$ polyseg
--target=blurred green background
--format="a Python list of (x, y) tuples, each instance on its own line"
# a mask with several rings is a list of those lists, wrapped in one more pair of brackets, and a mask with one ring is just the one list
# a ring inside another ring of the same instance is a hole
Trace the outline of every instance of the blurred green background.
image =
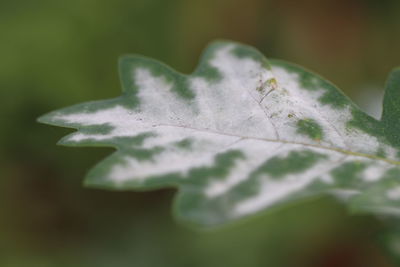
[(121, 54), (134, 53), (156, 58), (183, 72), (190, 73), (194, 68), (201, 52), (207, 43), (216, 38), (230, 39), (255, 46), (270, 58), (279, 58), (298, 63), (327, 77), (372, 114), (378, 114), (384, 81), (390, 69), (400, 64), (400, 0), (311, 0), (301, 1), (279, 0), (117, 0), (110, 1), (80, 0), (0, 0), (0, 115), (0, 267), (24, 266), (124, 267), (207, 266), (334, 267), (376, 267), (397, 266), (386, 251), (380, 248), (383, 225), (382, 220), (367, 216), (352, 216), (338, 203), (328, 197), (304, 202), (218, 231), (196, 232), (176, 223), (169, 212), (174, 190), (161, 190), (154, 192), (111, 192), (84, 188), (80, 185), (87, 170), (113, 150), (102, 148), (75, 149), (56, 146), (56, 141), (70, 131), (37, 124), (34, 119), (48, 111), (84, 101), (114, 97), (121, 94), (116, 61)]

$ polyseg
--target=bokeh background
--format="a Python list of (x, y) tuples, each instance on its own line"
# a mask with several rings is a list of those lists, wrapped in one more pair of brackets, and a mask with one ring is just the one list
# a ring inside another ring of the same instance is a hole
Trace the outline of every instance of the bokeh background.
[(390, 69), (400, 64), (400, 0), (308, 0), (302, 1), (280, 0), (115, 0), (111, 1), (89, 0), (1, 0), (0, 5), (0, 232), (0, 267), (50, 266), (99, 267), (229, 266), (311, 267), (376, 267), (397, 266), (389, 252), (381, 247), (386, 239), (382, 219), (363, 215), (351, 216), (340, 204), (328, 197), (296, 204), (227, 228), (210, 232), (196, 232), (176, 223), (171, 216), (170, 205), (175, 190), (168, 189), (151, 192), (113, 192), (83, 188), (81, 182), (87, 170), (113, 150), (102, 148), (70, 148), (55, 146), (56, 140), (71, 131), (37, 124), (36, 118), (46, 112), (80, 102), (118, 96), (120, 92), (116, 61), (121, 54), (136, 53), (159, 59), (180, 71), (190, 73), (194, 68), (202, 49), (212, 40), (218, 38), (230, 39), (255, 46), (270, 58), (278, 58), (298, 63), (327, 77), (371, 114), (378, 116), (385, 78)]

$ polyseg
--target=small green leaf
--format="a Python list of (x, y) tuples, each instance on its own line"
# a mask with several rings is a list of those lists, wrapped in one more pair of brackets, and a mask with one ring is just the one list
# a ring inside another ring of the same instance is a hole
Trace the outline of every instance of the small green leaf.
[(63, 138), (59, 143), (71, 146), (112, 146), (117, 150), (91, 170), (85, 180), (87, 186), (119, 190), (147, 190), (163, 187), (178, 187), (174, 210), (178, 219), (199, 226), (215, 226), (249, 216), (286, 202), (322, 194), (331, 194), (344, 201), (352, 211), (398, 215), (400, 210), (400, 167), (399, 154), (400, 140), (398, 119), (400, 115), (400, 69), (395, 70), (391, 75), (387, 86), (382, 119), (378, 121), (364, 113), (333, 85), (320, 77), (296, 65), (276, 60), (269, 62), (254, 48), (231, 42), (215, 42), (208, 47), (196, 71), (189, 75), (183, 75), (156, 61), (138, 56), (127, 56), (119, 60), (123, 94), (118, 98), (81, 104), (55, 111), (40, 118), (39, 122), (77, 129), (77, 131)]

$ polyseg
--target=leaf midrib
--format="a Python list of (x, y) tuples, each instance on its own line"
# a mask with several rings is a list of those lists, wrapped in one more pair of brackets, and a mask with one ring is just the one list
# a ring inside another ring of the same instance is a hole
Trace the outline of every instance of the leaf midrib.
[(162, 123), (163, 124), (157, 124), (157, 126), (166, 127), (170, 127), (183, 128), (201, 132), (203, 132), (220, 135), (240, 138), (240, 141), (247, 139), (251, 140), (255, 140), (267, 142), (271, 142), (285, 144), (299, 145), (309, 147), (328, 150), (333, 151), (347, 155), (362, 157), (375, 160), (383, 161), (390, 164), (400, 166), (400, 161), (393, 160), (366, 153), (356, 152), (344, 149), (333, 147), (326, 146), (318, 144), (312, 144), (292, 141), (279, 139), (273, 139), (257, 137), (248, 136), (244, 136), (207, 129), (204, 129), (187, 126), (175, 125), (166, 124)]

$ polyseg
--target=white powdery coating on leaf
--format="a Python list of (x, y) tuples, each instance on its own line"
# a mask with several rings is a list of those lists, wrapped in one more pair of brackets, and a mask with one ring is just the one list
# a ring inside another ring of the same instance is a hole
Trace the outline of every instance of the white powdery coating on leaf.
[[(216, 154), (226, 151), (225, 147), (243, 137), (258, 138), (275, 138), (274, 129), (262, 110), (249, 92), (255, 91), (261, 80), (271, 79), (271, 73), (258, 62), (249, 58), (240, 59), (233, 55), (231, 51), (234, 47), (227, 47), (218, 51), (210, 64), (217, 68), (222, 74), (222, 79), (216, 83), (211, 83), (202, 78), (193, 78), (190, 82), (192, 91), (196, 94), (196, 98), (191, 101), (184, 99), (172, 90), (173, 84), (162, 76), (155, 76), (148, 70), (144, 68), (134, 69), (132, 73), (136, 84), (139, 89), (137, 95), (140, 105), (134, 110), (127, 109), (119, 106), (90, 113), (71, 114), (58, 118), (71, 123), (78, 123), (84, 126), (106, 124), (112, 127), (112, 131), (107, 134), (87, 134), (77, 133), (72, 136), (69, 141), (104, 140), (125, 136), (134, 136), (145, 133), (151, 132), (151, 136), (145, 138), (141, 147), (147, 149), (158, 147), (165, 148), (150, 160), (139, 161), (129, 157), (124, 158), (125, 163), (116, 166), (108, 173), (108, 178), (119, 183), (129, 180), (142, 180), (148, 177), (171, 173), (178, 173), (184, 175), (193, 168), (212, 165)], [(189, 150), (171, 149), (171, 144), (187, 139), (189, 136), (194, 146)], [(261, 163), (264, 159), (258, 145), (256, 154), (246, 153), (258, 158)], [(270, 148), (281, 144), (262, 144)], [(243, 178), (235, 173), (237, 181)], [(265, 143), (260, 140), (246, 142)], [(248, 167), (255, 163), (247, 161)], [(235, 184), (230, 181), (231, 187)], [(240, 148), (235, 146), (230, 149)]]
[(214, 165), (215, 151), (208, 150), (203, 147), (198, 148), (190, 151), (178, 149), (174, 149), (172, 146), (157, 154), (150, 160), (139, 160), (129, 157), (124, 158), (125, 163), (113, 167), (107, 177), (109, 179), (115, 182), (117, 185), (127, 181), (135, 181), (142, 182), (150, 178), (150, 177), (159, 176), (175, 173), (182, 176), (186, 176), (191, 169), (198, 167), (209, 167)]
[[(339, 162), (344, 157), (339, 153), (332, 152), (328, 154), (325, 154), (328, 158), (320, 160), (303, 172), (292, 174), (288, 174), (281, 178), (277, 179), (264, 174), (261, 178), (261, 184), (259, 192), (255, 195), (248, 198), (236, 204), (233, 210), (233, 217), (239, 217), (251, 214), (266, 208), (286, 199), (288, 199), (291, 195), (296, 193), (303, 189), (316, 180), (320, 178), (321, 174), (327, 172), (333, 168), (332, 162)], [(324, 153), (324, 151), (319, 149), (311, 149), (318, 153)], [(301, 146), (296, 146), (292, 145), (294, 150), (301, 148)]]
[[(148, 149), (159, 147), (164, 149), (156, 154), (150, 159), (146, 160), (138, 160), (131, 157), (125, 157), (125, 163), (112, 168), (107, 178), (114, 181), (118, 184), (130, 180), (143, 181), (154, 176), (166, 175), (167, 174), (176, 173), (182, 176), (186, 176), (191, 169), (201, 167), (210, 167), (214, 165), (216, 155), (222, 153), (233, 150), (229, 145), (236, 141), (238, 137), (222, 136), (204, 132), (200, 132), (190, 129), (170, 127), (159, 127), (154, 132), (156, 135), (145, 139), (142, 147)], [(188, 148), (180, 148), (177, 143), (187, 139), (185, 138), (189, 137), (190, 144)]]
[(161, 123), (171, 125), (185, 125), (190, 124), (197, 112), (189, 101), (181, 97), (177, 92), (173, 91), (174, 82), (168, 82), (166, 78), (162, 76), (154, 76), (148, 69), (142, 68), (133, 69), (133, 78), (139, 89), (137, 95), (139, 99), (139, 107), (135, 112), (142, 116), (141, 118), (144, 122), (155, 125), (155, 126)]
[(360, 192), (360, 191), (352, 189), (333, 189), (335, 190), (331, 190), (330, 193), (340, 200), (343, 201), (347, 201), (351, 198), (361, 193)]
[(400, 200), (400, 186), (393, 188), (389, 190), (388, 190), (386, 194), (389, 199), (392, 200)]
[(234, 54), (235, 46), (227, 46), (217, 51), (213, 59), (209, 62), (211, 66), (215, 67), (223, 77), (227, 77), (223, 80), (225, 80), (220, 87), (224, 87), (227, 86), (227, 93), (248, 94), (258, 103), (262, 100), (265, 95), (272, 89), (274, 89), (274, 85), (270, 81), (275, 78), (271, 70), (265, 68), (260, 62), (248, 57), (240, 58)]
[(93, 112), (87, 112), (67, 114), (61, 114), (54, 117), (55, 120), (60, 120), (67, 123), (71, 123), (78, 124), (82, 126), (86, 126), (101, 125), (105, 124), (112, 127), (111, 132), (106, 134), (87, 134), (80, 132), (75, 133), (71, 135), (68, 139), (68, 141), (73, 142), (79, 142), (87, 140), (102, 140), (111, 139), (115, 137), (128, 136), (133, 136), (135, 133), (135, 120), (136, 114), (132, 114), (132, 110), (125, 108), (121, 106), (115, 106), (115, 107), (97, 111)]
[(326, 173), (322, 175), (321, 174), (320, 180), (325, 183), (328, 184), (333, 184), (334, 182), (333, 178), (332, 178), (331, 174), (327, 173)]
[(370, 182), (376, 181), (382, 179), (386, 171), (391, 167), (389, 164), (381, 162), (375, 162), (369, 161), (368, 163), (369, 165), (363, 172), (362, 176), (365, 182)]
[[(299, 75), (288, 71), (280, 67), (273, 66), (272, 70), (278, 81), (278, 88), (265, 98), (261, 104), (269, 111), (271, 119), (274, 123), (281, 137), (281, 139), (314, 144), (318, 145), (323, 144), (345, 149), (349, 146), (344, 139), (341, 132), (337, 127), (334, 120), (336, 120), (341, 123), (348, 118), (352, 118), (348, 114), (341, 111), (331, 109), (321, 105), (317, 99), (325, 92), (324, 88), (313, 91), (303, 88), (299, 80)], [(307, 119), (313, 119), (317, 124), (321, 126), (323, 132), (323, 136), (322, 140), (313, 140), (306, 136), (299, 134), (297, 124), (299, 120), (304, 120)]]
[(218, 70), (222, 77), (222, 80), (209, 82), (206, 78), (198, 77), (190, 79), (190, 87), (197, 97), (193, 103), (198, 111), (198, 115), (192, 118), (191, 123), (195, 128), (204, 129), (244, 137), (270, 138), (276, 139), (275, 129), (258, 103), (257, 89), (260, 85), (260, 81), (264, 82), (272, 77), (271, 71), (264, 68), (261, 63), (249, 58), (239, 58), (231, 53), (235, 46), (228, 46), (217, 51), (214, 57), (209, 63)]
[(94, 112), (70, 114), (57, 116), (55, 119), (70, 123), (77, 123), (83, 126), (99, 125), (106, 124), (112, 128), (111, 132), (106, 134), (86, 134), (79, 132), (72, 135), (68, 141), (73, 142), (79, 142), (87, 140), (106, 140), (118, 137), (125, 137), (134, 136), (148, 131), (159, 125), (160, 121), (166, 124), (179, 125), (180, 120), (186, 121), (193, 117), (193, 111), (187, 103), (172, 90), (173, 85), (167, 81), (164, 77), (156, 77), (151, 74), (149, 70), (140, 68), (134, 70), (133, 75), (140, 89), (138, 95), (140, 102), (140, 106), (134, 110), (119, 106)]
[[(318, 124), (322, 126), (324, 136), (322, 143), (327, 142), (331, 146), (352, 151), (374, 154), (381, 148), (386, 152), (391, 159), (397, 159), (395, 157), (397, 150), (387, 145), (382, 146), (381, 142), (374, 136), (373, 136), (353, 127), (351, 128), (346, 124), (353, 119), (350, 106), (346, 106), (342, 108), (333, 108), (331, 105), (322, 103), (319, 99), (327, 90), (323, 88), (316, 90), (309, 90), (301, 86), (300, 78), (298, 74), (287, 70), (279, 66), (273, 66), (272, 70), (278, 81), (279, 87), (286, 90), (277, 90), (271, 93), (268, 97), (264, 99), (263, 103), (273, 116), (271, 118), (277, 126), (282, 139), (287, 138), (300, 138), (300, 136), (296, 131), (295, 123), (288, 118), (288, 114), (294, 115), (292, 120), (311, 118), (315, 120)], [(308, 139), (308, 143), (313, 140)]]
[(231, 149), (238, 150), (244, 153), (244, 158), (236, 162), (235, 166), (231, 169), (229, 174), (227, 178), (214, 180), (209, 184), (208, 184), (204, 191), (206, 196), (209, 198), (214, 198), (226, 193), (234, 187), (234, 186), (247, 179), (250, 174), (261, 165), (265, 162), (265, 160), (273, 156), (278, 148), (280, 153), (283, 153), (284, 150), (281, 144), (272, 142), (267, 142), (256, 140), (243, 140), (235, 145), (231, 146)]

